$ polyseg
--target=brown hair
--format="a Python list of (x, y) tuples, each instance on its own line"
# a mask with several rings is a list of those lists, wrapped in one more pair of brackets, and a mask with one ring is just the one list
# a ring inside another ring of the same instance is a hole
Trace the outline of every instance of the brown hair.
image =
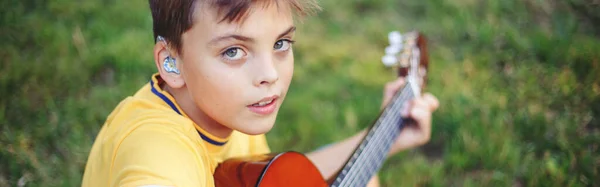
[[(153, 20), (153, 28), (155, 43), (157, 37), (161, 36), (168, 41), (170, 46), (174, 47), (177, 52), (181, 54), (181, 45), (182, 47), (181, 35), (192, 27), (194, 22), (193, 17), (196, 6), (198, 2), (211, 6), (216, 9), (222, 18), (220, 21), (235, 22), (241, 22), (247, 15), (251, 5), (258, 2), (267, 4), (272, 3), (279, 5), (279, 1), (285, 1), (298, 15), (303, 16), (311, 14), (320, 9), (314, 1), (310, 0), (149, 0), (149, 4)], [(298, 2), (303, 1), (303, 3)]]

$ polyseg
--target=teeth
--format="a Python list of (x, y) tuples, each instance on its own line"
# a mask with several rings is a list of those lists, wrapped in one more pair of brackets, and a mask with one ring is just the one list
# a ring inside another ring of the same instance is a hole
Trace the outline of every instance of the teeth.
[(267, 101), (256, 103), (258, 104), (253, 104), (253, 106), (264, 106), (271, 103), (273, 100), (269, 100), (271, 101)]

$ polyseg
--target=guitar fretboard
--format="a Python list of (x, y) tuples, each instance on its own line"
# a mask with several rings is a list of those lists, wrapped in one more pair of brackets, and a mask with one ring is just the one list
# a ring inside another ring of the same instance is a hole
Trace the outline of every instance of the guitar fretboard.
[(401, 92), (397, 92), (390, 104), (388, 104), (375, 123), (369, 130), (367, 134), (354, 152), (348, 160), (331, 185), (331, 187), (336, 187), (357, 186), (362, 187), (366, 185), (374, 174), (379, 170), (387, 156), (390, 149), (401, 129), (403, 124), (403, 120), (400, 114), (400, 111), (405, 103), (415, 96), (408, 81)]

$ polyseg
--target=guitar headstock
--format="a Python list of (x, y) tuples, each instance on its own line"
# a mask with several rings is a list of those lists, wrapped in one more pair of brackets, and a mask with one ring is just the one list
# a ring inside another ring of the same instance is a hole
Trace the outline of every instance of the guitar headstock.
[(415, 90), (420, 94), (420, 90), (424, 89), (426, 84), (428, 67), (428, 57), (426, 43), (426, 38), (420, 33), (415, 31), (402, 34), (396, 31), (393, 31), (388, 34), (390, 45), (385, 48), (385, 56), (382, 57), (382, 61), (385, 66), (390, 67), (397, 68), (398, 76), (406, 78), (409, 84), (413, 84)]

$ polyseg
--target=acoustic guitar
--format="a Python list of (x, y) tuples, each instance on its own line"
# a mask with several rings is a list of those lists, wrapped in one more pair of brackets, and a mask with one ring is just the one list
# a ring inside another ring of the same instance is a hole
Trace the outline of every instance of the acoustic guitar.
[(407, 80), (407, 84), (398, 92), (394, 96), (389, 104), (380, 112), (376, 121), (369, 127), (368, 132), (341, 169), (330, 180), (325, 180), (317, 169), (309, 159), (300, 153), (292, 151), (280, 153), (229, 159), (221, 163), (217, 167), (213, 177), (217, 187), (250, 186), (265, 187), (278, 186), (293, 187), (297, 186), (305, 187), (310, 186), (321, 187), (328, 186), (335, 187), (358, 186), (363, 187), (381, 167), (391, 147), (402, 128), (411, 119), (405, 119), (400, 116), (400, 110), (406, 102), (419, 95), (426, 82), (428, 63), (426, 40), (424, 36), (417, 32), (411, 32), (402, 35), (398, 32), (391, 32), (389, 36), (390, 44), (385, 50), (387, 54), (381, 59), (385, 66), (396, 68), (397, 74)]

